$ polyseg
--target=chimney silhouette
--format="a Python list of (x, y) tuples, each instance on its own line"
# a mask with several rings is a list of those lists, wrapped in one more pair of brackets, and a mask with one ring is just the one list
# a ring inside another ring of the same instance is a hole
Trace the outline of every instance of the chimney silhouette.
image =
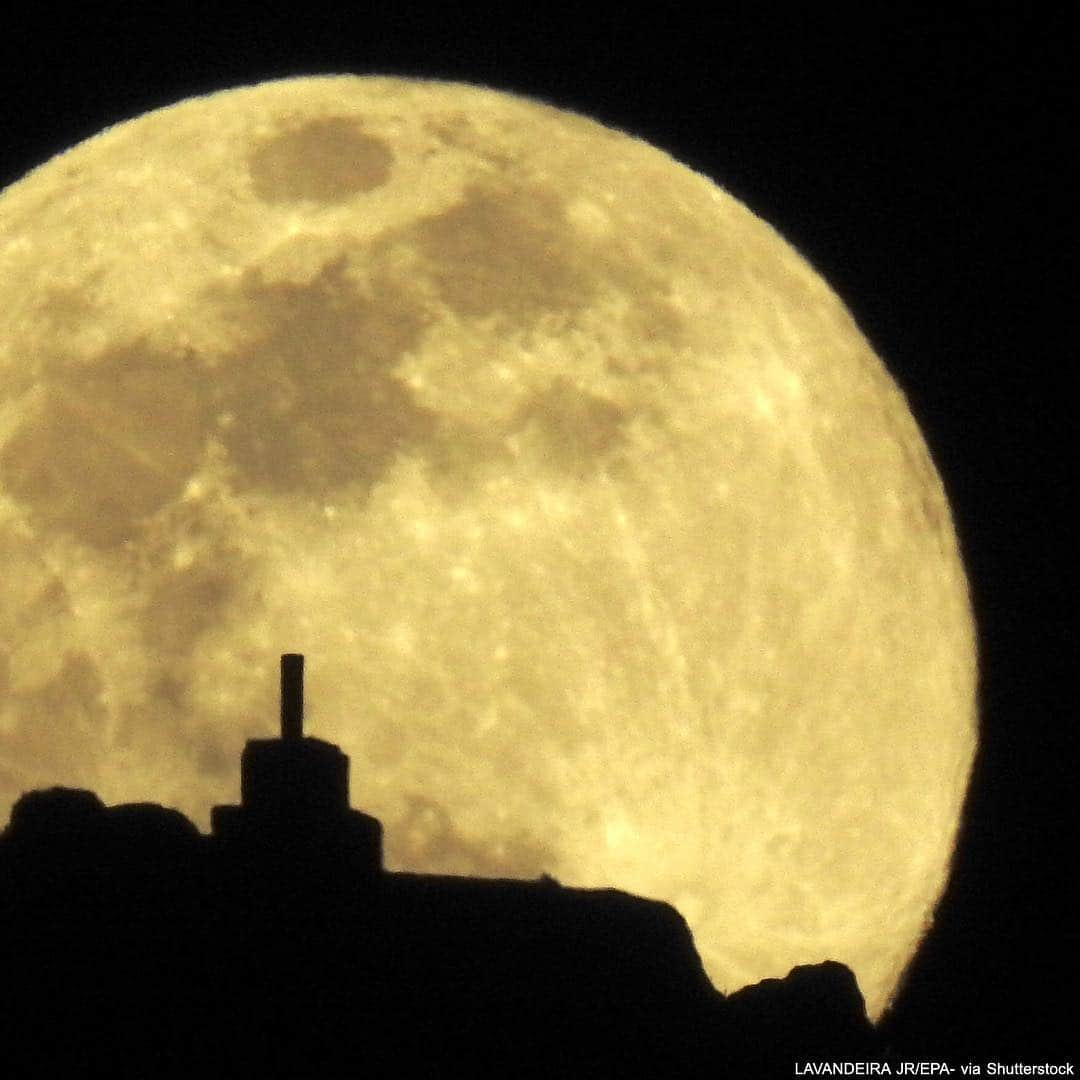
[(215, 806), (211, 813), (213, 835), (220, 840), (312, 849), (345, 846), (373, 871), (382, 869), (382, 829), (379, 820), (349, 808), (349, 758), (335, 745), (303, 734), (304, 656), (290, 653), (281, 655), (281, 733), (279, 739), (254, 739), (247, 742), (241, 760), (241, 806)]

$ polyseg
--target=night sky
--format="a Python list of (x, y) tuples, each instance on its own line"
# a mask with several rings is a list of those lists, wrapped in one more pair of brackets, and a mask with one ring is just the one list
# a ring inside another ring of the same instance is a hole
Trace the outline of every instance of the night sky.
[(806, 9), (795, 18), (744, 16), (736, 6), (702, 21), (658, 12), (651, 18), (584, 8), (565, 16), (491, 17), (406, 12), (373, 17), (360, 4), (333, 6), (223, 16), (113, 15), (97, 4), (73, 16), (58, 5), (29, 21), (8, 13), (0, 40), (0, 186), (103, 127), (197, 93), (294, 74), (338, 73), (419, 75), (465, 80), (533, 96), (643, 137), (727, 188), (792, 242), (838, 291), (908, 397), (949, 493), (972, 586), (980, 640), (982, 743), (952, 881), (932, 935), (897, 1006), (895, 1037), (902, 1043), (938, 1049), (955, 1061), (1009, 1052), (1031, 1062), (1077, 1052), (1073, 978), (1077, 949), (1074, 842), (1076, 741), (1070, 675), (1076, 653), (1070, 581), (1075, 547), (1061, 520), (1073, 497), (1072, 412), (1064, 381), (1075, 362), (1073, 297), (1066, 292), (1066, 153), (1074, 139), (1067, 116), (1069, 40), (1063, 5), (985, 5), (995, 13), (879, 13), (851, 26)]

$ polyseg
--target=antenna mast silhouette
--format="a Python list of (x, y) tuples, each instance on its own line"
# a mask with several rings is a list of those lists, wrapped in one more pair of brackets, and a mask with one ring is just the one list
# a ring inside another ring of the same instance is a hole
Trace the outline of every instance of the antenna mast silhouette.
[(281, 675), (281, 737), (284, 742), (303, 739), (304, 656), (290, 653), (281, 655), (280, 669)]

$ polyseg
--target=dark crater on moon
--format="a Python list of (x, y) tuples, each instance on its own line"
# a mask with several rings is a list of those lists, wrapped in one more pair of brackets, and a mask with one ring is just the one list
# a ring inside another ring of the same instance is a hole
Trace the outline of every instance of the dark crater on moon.
[(377, 278), (366, 296), (346, 277), (344, 257), (328, 265), (311, 284), (266, 283), (256, 271), (248, 274), (237, 294), (212, 299), (233, 308), (233, 316), (253, 333), (250, 343), (210, 364), (192, 352), (168, 353), (139, 341), (107, 349), (92, 366), (67, 366), (33, 393), (25, 419), (0, 451), (0, 479), (6, 491), (29, 509), (38, 525), (65, 531), (93, 547), (112, 549), (136, 536), (144, 522), (176, 500), (201, 463), (211, 436), (224, 444), (239, 488), (259, 487), (272, 491), (303, 491), (317, 498), (345, 484), (371, 485), (382, 476), (400, 450), (430, 442), (438, 421), (392, 373), (403, 352), (417, 343), (427, 322), (421, 305), (387, 278)]
[(670, 279), (650, 253), (657, 245), (651, 224), (639, 235), (620, 225), (609, 238), (594, 239), (571, 220), (566, 202), (554, 188), (528, 183), (511, 186), (475, 183), (466, 188), (462, 200), (446, 210), (387, 233), (378, 246), (419, 252), (425, 274), (434, 284), (442, 301), (463, 317), (501, 316), (512, 329), (530, 328), (546, 315), (559, 314), (570, 319), (594, 306), (604, 292), (630, 302), (620, 320), (628, 343), (681, 345), (685, 338), (685, 316), (670, 299)]
[(339, 202), (382, 186), (389, 179), (394, 159), (392, 151), (385, 142), (366, 133), (360, 123), (350, 117), (314, 118), (260, 143), (249, 156), (249, 171), (256, 195), (266, 202), (276, 203), (306, 200), (327, 203)]
[[(573, 317), (594, 302), (601, 287), (632, 297), (630, 342), (652, 335), (676, 342), (681, 326), (661, 279), (614, 243), (593, 243), (568, 221), (557, 193), (533, 186), (504, 189), (474, 185), (461, 202), (442, 213), (391, 231), (358, 253), (342, 238), (343, 250), (309, 281), (270, 280), (255, 267), (237, 285), (209, 290), (202, 301), (233, 321), (246, 341), (231, 353), (201, 357), (189, 349), (166, 350), (141, 340), (111, 346), (92, 365), (46, 364), (53, 374), (31, 394), (27, 416), (0, 452), (0, 482), (43, 526), (69, 532), (89, 545), (109, 550), (133, 539), (142, 524), (178, 498), (202, 462), (211, 438), (224, 447), (235, 487), (301, 493), (320, 500), (343, 488), (370, 490), (403, 453), (425, 459), (438, 490), (449, 498), (470, 492), (478, 469), (523, 453), (579, 479), (613, 462), (633, 409), (608, 401), (561, 376), (537, 391), (502, 423), (473, 424), (466, 416), (448, 416), (424, 405), (395, 371), (439, 315), (432, 307), (430, 287), (451, 309), (466, 317), (502, 316), (510, 330), (527, 331), (547, 314)], [(336, 119), (305, 125), (272, 145), (300, 148), (306, 139), (354, 145), (359, 134)], [(409, 275), (397, 264), (405, 253)]]
[(242, 322), (260, 330), (260, 336), (235, 356), (225, 360), (216, 376), (223, 405), (245, 420), (220, 432), (236, 467), (249, 482), (276, 490), (301, 490), (320, 496), (339, 486), (359, 482), (369, 487), (382, 477), (401, 450), (428, 442), (437, 426), (437, 414), (417, 403), (412, 393), (393, 373), (404, 352), (417, 344), (428, 322), (423, 307), (395, 282), (377, 275), (367, 296), (347, 276), (347, 256), (328, 264), (311, 284), (266, 283), (257, 272), (247, 276), (240, 298)]
[(238, 353), (223, 360), (214, 373), (217, 407), (238, 417), (217, 433), (243, 486), (302, 492), (323, 498), (346, 486), (368, 490), (382, 479), (401, 454), (414, 454), (427, 462), (437, 489), (449, 497), (471, 490), (477, 467), (510, 457), (509, 442), (522, 434), (543, 463), (581, 477), (602, 466), (618, 447), (628, 412), (560, 378), (522, 403), (505, 425), (486, 429), (426, 407), (394, 372), (406, 354), (419, 346), (434, 317), (419, 292), (381, 268), (379, 253), (367, 260), (374, 269), (366, 289), (351, 280), (348, 255), (337, 256), (310, 283), (266, 282), (256, 270), (248, 275), (235, 299), (237, 320), (261, 333)]
[(462, 200), (444, 212), (422, 219), (389, 234), (381, 243), (391, 247), (398, 244), (421, 253), (424, 270), (449, 308), (465, 316), (504, 315), (513, 326), (529, 325), (548, 312), (572, 312), (589, 306), (596, 293), (596, 276), (587, 263), (580, 239), (564, 218), (562, 203), (554, 193), (536, 188), (503, 190), (476, 184), (468, 187)]
[(142, 341), (108, 350), (93, 367), (69, 368), (62, 376), (46, 382), (31, 405), (28, 416), (0, 452), (0, 479), (9, 493), (30, 508), (38, 522), (67, 531), (92, 546), (112, 547), (131, 538), (139, 522), (176, 498), (201, 459), (207, 422), (206, 375), (190, 357), (157, 352)]
[(624, 426), (630, 415), (628, 411), (573, 384), (565, 378), (556, 378), (546, 389), (530, 396), (519, 408), (510, 428), (511, 434), (530, 444), (539, 463), (583, 480), (615, 454), (625, 440)]

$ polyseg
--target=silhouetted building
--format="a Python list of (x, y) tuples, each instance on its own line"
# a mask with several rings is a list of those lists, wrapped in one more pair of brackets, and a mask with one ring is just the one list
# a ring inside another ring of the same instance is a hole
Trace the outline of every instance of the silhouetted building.
[(379, 820), (350, 808), (349, 787), (349, 758), (335, 745), (303, 734), (303, 656), (289, 653), (281, 656), (281, 738), (250, 740), (243, 751), (241, 766), (241, 806), (214, 806), (211, 817), (213, 835), (222, 841), (294, 847), (342, 846), (348, 849), (353, 862), (374, 871), (382, 870), (382, 828)]

